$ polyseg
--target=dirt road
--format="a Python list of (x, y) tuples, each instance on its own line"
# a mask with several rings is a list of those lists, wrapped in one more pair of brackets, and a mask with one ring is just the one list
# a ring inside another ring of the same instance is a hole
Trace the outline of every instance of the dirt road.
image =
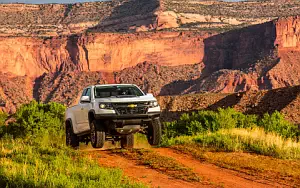
[(124, 157), (114, 153), (110, 150), (86, 150), (92, 158), (96, 158), (99, 163), (103, 166), (111, 167), (115, 167), (119, 168), (123, 170), (125, 175), (133, 180), (142, 182), (147, 185), (151, 187), (171, 188), (196, 187), (228, 187), (232, 188), (249, 187), (283, 187), (285, 186), (272, 182), (266, 180), (262, 180), (255, 177), (244, 174), (231, 170), (221, 168), (212, 164), (204, 163), (199, 161), (195, 159), (189, 155), (178, 153), (175, 150), (167, 148), (152, 148), (150, 149), (162, 156), (166, 156), (173, 159), (180, 164), (192, 169), (201, 178), (201, 182), (189, 182), (178, 179), (171, 177), (160, 171), (153, 169), (146, 165), (142, 165), (133, 160), (130, 160)]

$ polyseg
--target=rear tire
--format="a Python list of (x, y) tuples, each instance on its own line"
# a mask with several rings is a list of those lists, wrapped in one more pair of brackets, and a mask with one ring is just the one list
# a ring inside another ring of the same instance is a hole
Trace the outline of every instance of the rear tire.
[(66, 145), (71, 147), (75, 149), (79, 149), (79, 140), (78, 136), (74, 133), (72, 125), (70, 125), (66, 127)]
[(91, 132), (90, 134), (92, 147), (95, 148), (102, 148), (104, 146), (105, 140), (105, 130), (103, 126), (100, 126), (98, 125), (96, 120), (93, 120), (90, 124)]
[(131, 134), (123, 136), (121, 138), (121, 148), (125, 148), (123, 149), (129, 148), (133, 148), (134, 146), (134, 134)]
[(161, 123), (159, 118), (156, 118), (152, 120), (148, 127), (148, 131), (147, 135), (148, 143), (152, 146), (156, 146), (160, 144), (162, 135), (162, 128)]

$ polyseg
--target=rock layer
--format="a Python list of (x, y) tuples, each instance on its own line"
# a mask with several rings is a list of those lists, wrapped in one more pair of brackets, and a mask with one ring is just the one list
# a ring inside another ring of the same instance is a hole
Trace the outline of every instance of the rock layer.
[(191, 33), (161, 32), (157, 33), (153, 33), (129, 34), (109, 34), (102, 33), (78, 36), (62, 37), (58, 37), (45, 39), (37, 38), (14, 37), (6, 38), (4, 37), (0, 38), (0, 70), (5, 73), (9, 72), (19, 76), (27, 75), (33, 77), (37, 77), (45, 73), (53, 73), (57, 71), (70, 71), (74, 70), (85, 71), (103, 71), (108, 72), (119, 71), (125, 68), (131, 67), (143, 62), (148, 61), (164, 65), (173, 66), (199, 63), (203, 58), (203, 39), (207, 36)]
[(292, 87), (289, 87), (271, 90), (257, 91), (250, 91), (239, 93), (231, 94), (211, 93), (190, 95), (174, 96), (161, 96), (157, 98), (163, 110), (162, 118), (167, 121), (172, 121), (179, 118), (182, 113), (189, 113), (200, 110), (215, 110), (218, 108), (225, 108), (230, 107), (234, 108), (239, 111), (249, 114), (255, 114), (262, 115), (265, 113), (272, 113), (275, 111), (279, 111), (284, 114), (286, 119), (296, 124), (300, 124), (300, 86), (296, 86)]
[[(300, 85), (300, 50), (299, 46), (300, 16), (289, 17), (250, 26), (241, 22), (243, 17), (227, 11), (219, 17), (224, 7), (219, 5), (241, 6), (247, 9), (238, 9), (244, 14), (252, 5), (257, 7), (258, 2), (252, 3), (197, 2), (188, 1), (188, 7), (177, 6), (184, 1), (152, 1), (125, 0), (116, 1), (66, 5), (1, 5), (0, 10), (4, 10), (0, 17), (0, 23), (6, 23), (0, 27), (1, 33), (12, 33), (9, 37), (0, 37), (0, 72), (2, 76), (0, 91), (0, 104), (9, 110), (14, 111), (16, 106), (22, 101), (26, 102), (34, 98), (44, 102), (55, 101), (70, 105), (75, 101), (79, 92), (85, 85), (97, 83), (136, 83), (146, 92), (151, 92), (157, 95), (171, 95), (207, 92), (221, 92), (228, 93), (252, 90), (272, 89), (282, 87)], [(206, 24), (226, 24), (245, 27), (221, 33), (217, 30), (211, 31), (178, 31), (186, 29), (190, 30), (192, 25), (200, 22)], [(277, 16), (274, 12), (269, 12), (264, 17), (258, 8), (257, 17), (264, 21)], [(288, 13), (285, 6), (280, 14), (288, 15), (297, 12), (299, 3), (292, 1), (293, 10)], [(271, 10), (277, 10), (278, 5), (268, 1), (264, 5)], [(207, 13), (207, 6), (217, 8), (215, 13)], [(18, 13), (21, 9), (28, 20), (20, 19)], [(13, 32), (3, 29), (8, 26)], [(16, 32), (23, 36), (16, 37)], [(244, 19), (252, 19), (254, 15)], [(195, 6), (200, 8), (197, 13)], [(23, 85), (18, 86), (14, 82)], [(116, 31), (120, 33), (111, 33)]]

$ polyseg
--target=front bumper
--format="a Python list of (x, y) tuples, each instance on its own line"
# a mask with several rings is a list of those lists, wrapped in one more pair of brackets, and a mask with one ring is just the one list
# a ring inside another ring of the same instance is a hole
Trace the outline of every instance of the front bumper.
[(160, 112), (150, 112), (152, 113), (142, 114), (126, 114), (122, 115), (114, 114), (96, 114), (95, 117), (96, 119), (105, 120), (150, 120), (157, 117), (160, 117)]

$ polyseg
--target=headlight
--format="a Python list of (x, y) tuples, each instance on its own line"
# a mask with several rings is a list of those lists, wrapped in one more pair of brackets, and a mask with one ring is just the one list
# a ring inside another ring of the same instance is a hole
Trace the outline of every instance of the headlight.
[(158, 102), (156, 101), (151, 101), (150, 103), (150, 107), (157, 107), (158, 106)]
[(99, 108), (102, 109), (113, 109), (112, 104), (108, 103), (99, 103)]

